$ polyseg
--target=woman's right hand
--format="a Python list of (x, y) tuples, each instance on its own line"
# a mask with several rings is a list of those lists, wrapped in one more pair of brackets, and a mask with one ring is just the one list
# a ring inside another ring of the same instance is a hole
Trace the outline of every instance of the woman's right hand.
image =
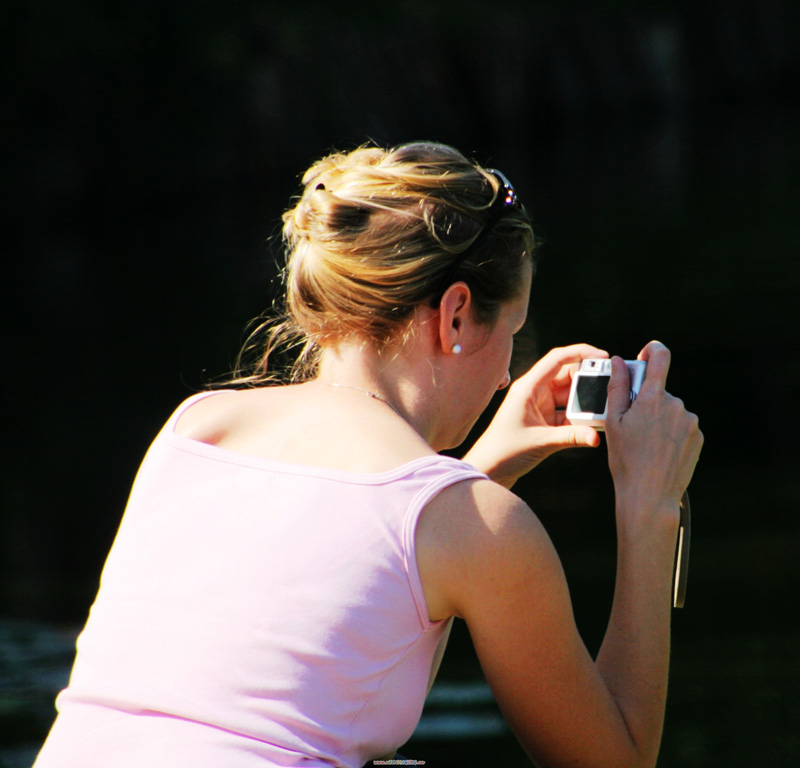
[(677, 510), (680, 499), (689, 484), (703, 444), (703, 436), (699, 429), (697, 416), (687, 411), (682, 401), (668, 393), (665, 388), (671, 358), (670, 351), (660, 342), (652, 341), (642, 350), (637, 359), (647, 361), (646, 376), (636, 400), (631, 404), (629, 394), (629, 375), (623, 359), (612, 358), (612, 373), (608, 390), (608, 409), (606, 427), (610, 467), (618, 499), (626, 507), (634, 509), (660, 502), (665, 503)]

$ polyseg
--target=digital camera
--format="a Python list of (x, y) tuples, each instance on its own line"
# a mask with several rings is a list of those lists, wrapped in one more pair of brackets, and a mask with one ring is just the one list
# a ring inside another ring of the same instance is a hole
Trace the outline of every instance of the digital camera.
[[(565, 417), (572, 423), (590, 426), (602, 432), (607, 416), (607, 389), (611, 374), (611, 359), (584, 359), (573, 378)], [(638, 394), (645, 377), (646, 362), (637, 360), (631, 361), (626, 360), (625, 363), (629, 370), (631, 387), (630, 396), (632, 402)]]

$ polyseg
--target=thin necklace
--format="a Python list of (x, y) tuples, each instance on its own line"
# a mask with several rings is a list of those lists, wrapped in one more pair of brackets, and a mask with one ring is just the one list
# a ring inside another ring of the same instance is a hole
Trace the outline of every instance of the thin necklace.
[(349, 389), (359, 391), (372, 398), (383, 402), (387, 405), (401, 418), (405, 421), (405, 418), (399, 411), (386, 397), (382, 395), (357, 386), (347, 385), (336, 383), (327, 383), (327, 385), (332, 387)]

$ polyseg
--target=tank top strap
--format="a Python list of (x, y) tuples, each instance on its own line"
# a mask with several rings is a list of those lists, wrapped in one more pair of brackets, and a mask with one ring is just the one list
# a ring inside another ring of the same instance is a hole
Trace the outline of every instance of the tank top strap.
[(451, 457), (439, 455), (433, 458), (419, 473), (420, 484), (405, 512), (400, 533), (403, 550), (405, 554), (405, 566), (422, 630), (429, 630), (441, 623), (430, 620), (421, 579), (417, 566), (416, 547), (416, 527), (423, 509), (434, 497), (447, 488), (461, 481), (489, 479), (486, 475), (468, 463)]
[(180, 418), (188, 409), (198, 402), (210, 396), (218, 394), (221, 390), (211, 390), (193, 394), (181, 403), (169, 418), (165, 426), (166, 431), (172, 431)]

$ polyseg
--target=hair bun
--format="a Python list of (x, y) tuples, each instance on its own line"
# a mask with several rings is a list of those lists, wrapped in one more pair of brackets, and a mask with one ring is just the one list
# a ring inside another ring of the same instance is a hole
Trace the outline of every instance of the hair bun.
[[(453, 148), (439, 144), (420, 142), (387, 150), (372, 146), (330, 155), (313, 164), (302, 177), (303, 189), (294, 206), (283, 214), (283, 233), (287, 249), (286, 282), (286, 314), (281, 333), (290, 329), (303, 348), (293, 374), (295, 381), (312, 375), (321, 346), (352, 337), (380, 345), (400, 338), (409, 318), (421, 304), (434, 302), (444, 279), (464, 280), (472, 291), (475, 316), (481, 322), (492, 322), (503, 303), (516, 295), (522, 282), (523, 265), (532, 261), (533, 235), (525, 209), (515, 206), (454, 272), (454, 260), (474, 242), (497, 190), (493, 176)], [(284, 337), (271, 332), (261, 364), (263, 370), (270, 352)]]

